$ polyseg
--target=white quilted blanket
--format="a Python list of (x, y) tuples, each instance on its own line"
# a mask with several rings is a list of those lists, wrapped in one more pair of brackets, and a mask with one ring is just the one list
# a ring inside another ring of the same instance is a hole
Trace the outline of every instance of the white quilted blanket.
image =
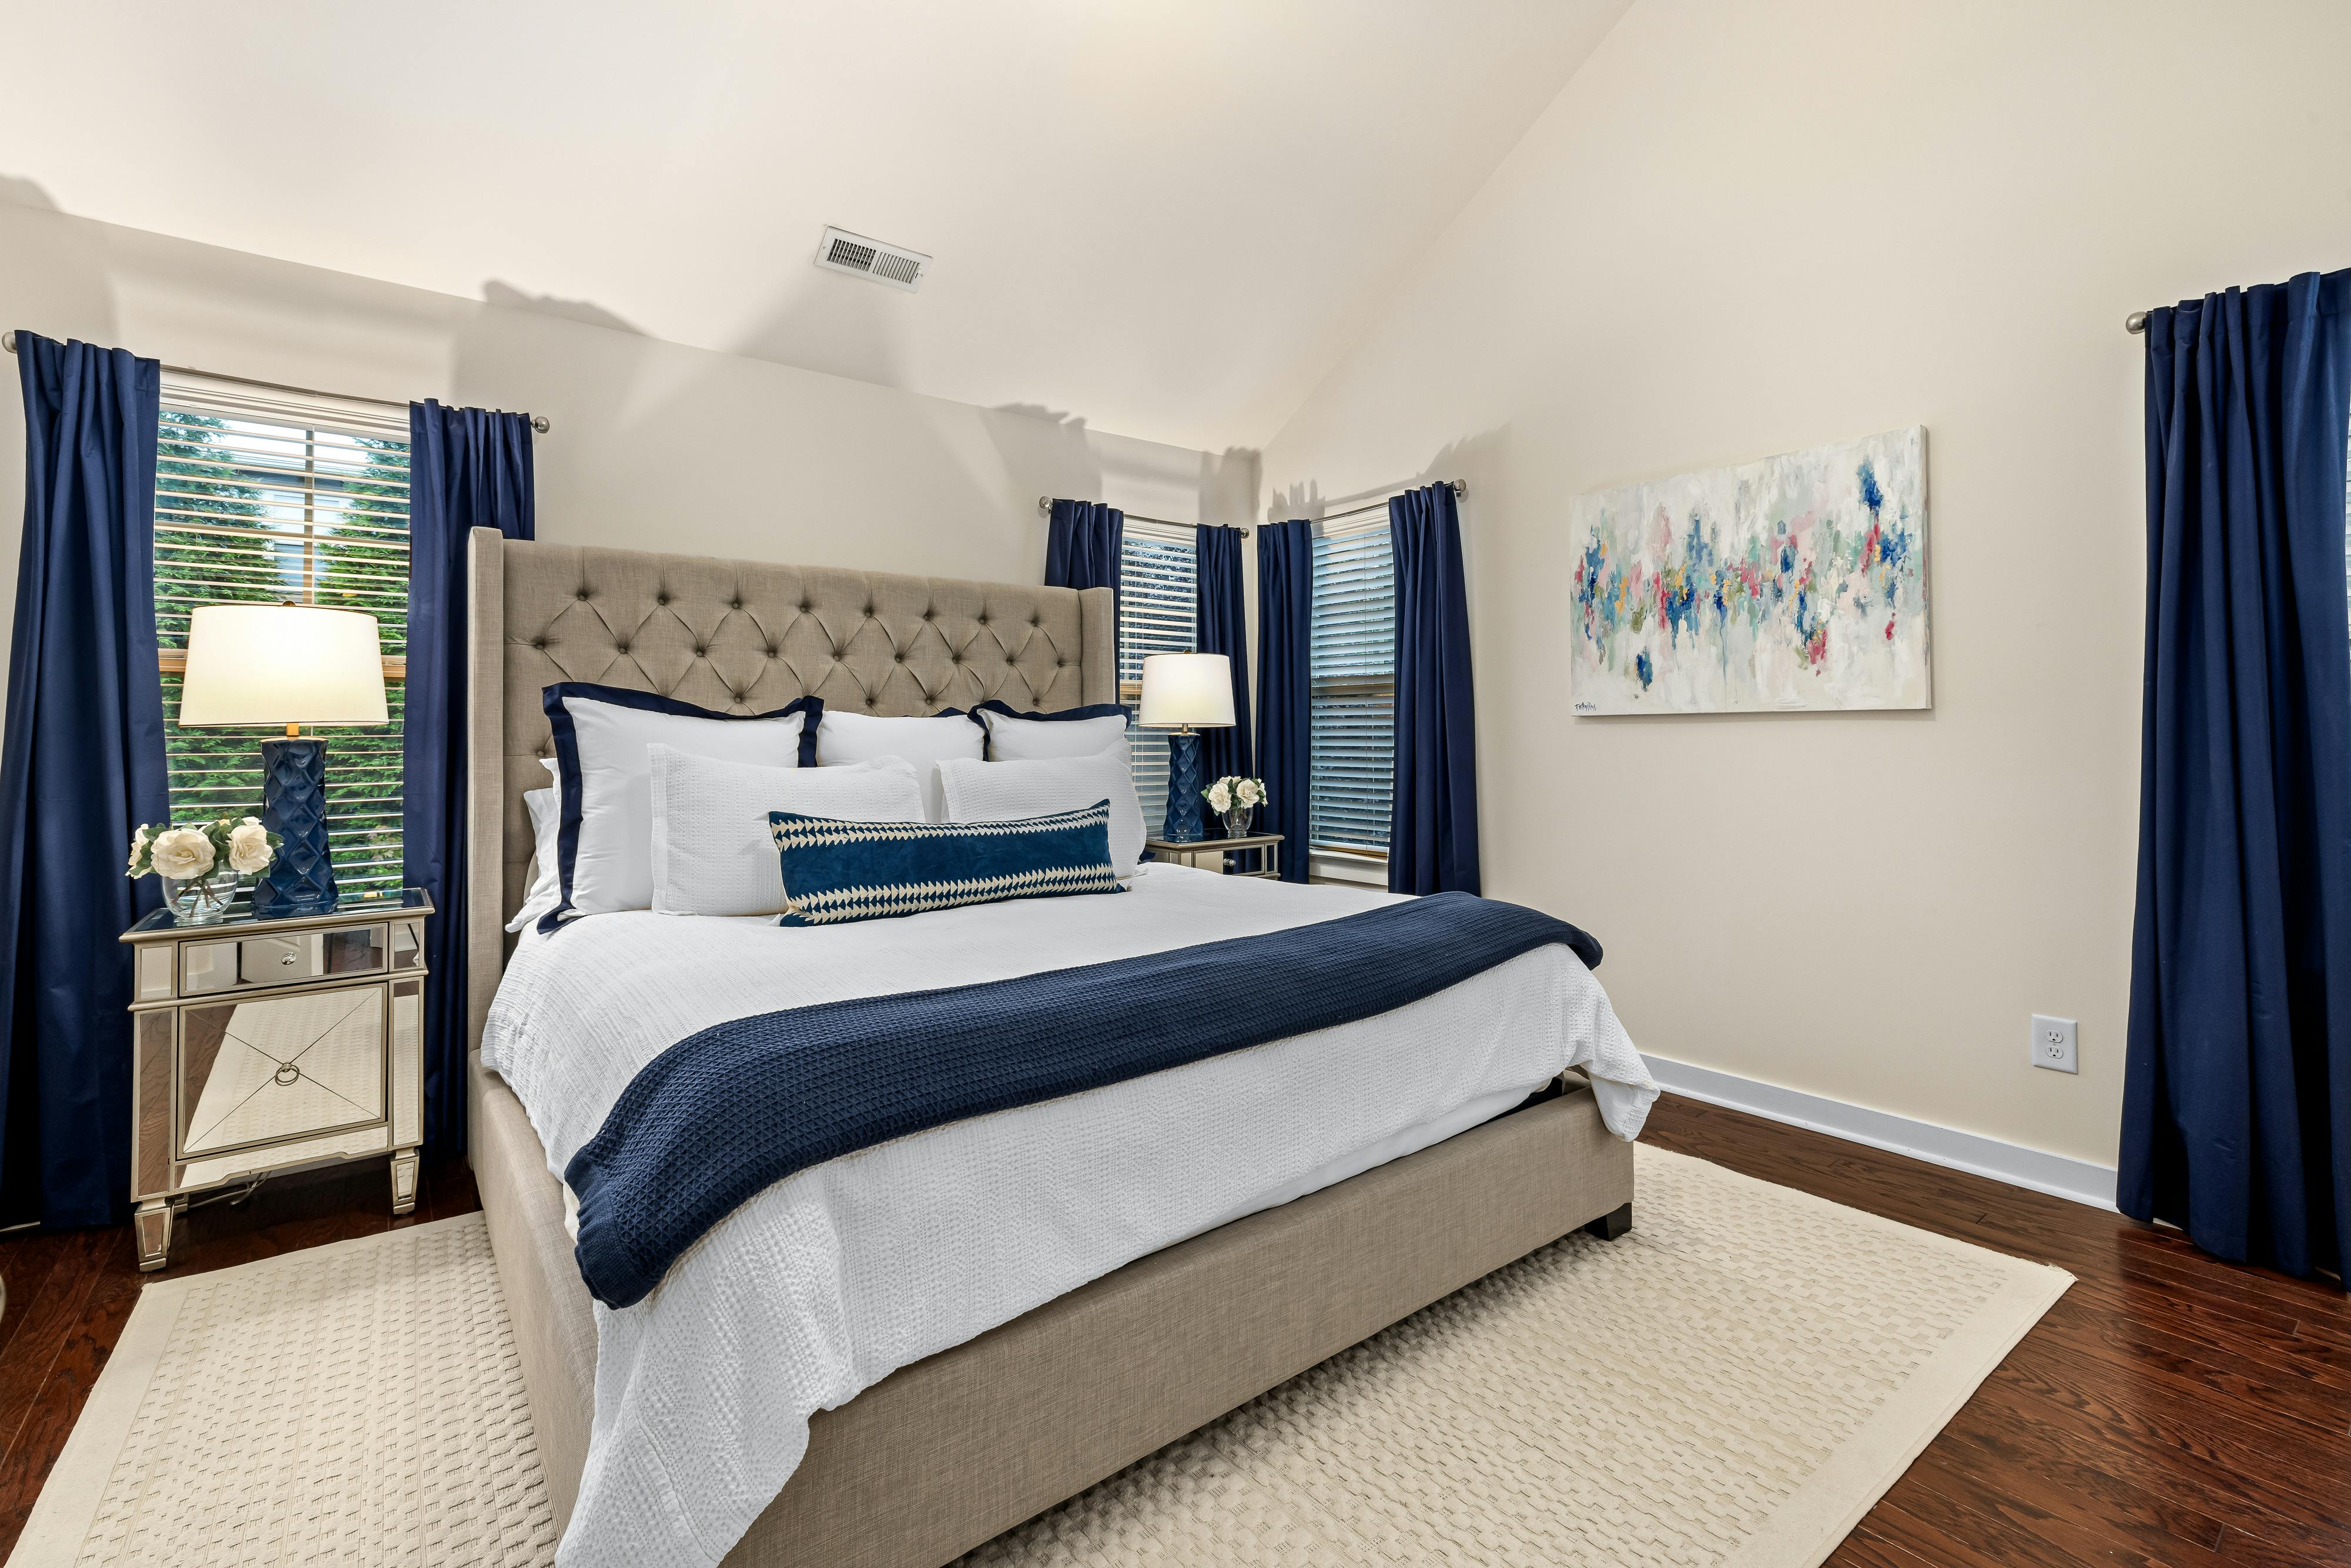
[[(717, 1563), (797, 1469), (813, 1411), (839, 1406), (896, 1369), (967, 1340), (1143, 1255), (1426, 1146), (1496, 1113), (1571, 1065), (1588, 1071), (1610, 1129), (1633, 1138), (1657, 1092), (1593, 976), (1566, 948), (1551, 946), (1391, 1013), (1068, 1097), (935, 1129), (804, 1170), (768, 1188), (705, 1236), (647, 1299), (620, 1312), (597, 1305), (599, 1349), (592, 1442), (577, 1506), (557, 1556), (561, 1567)], [(593, 915), (517, 950), (491, 1009), (482, 1049), (527, 1108), (558, 1177), (639, 1069), (677, 1040), (727, 1019), (849, 997), (981, 982), (1332, 919), (1388, 900), (1385, 893), (1281, 884), (1155, 865), (1123, 895), (1029, 900), (819, 929), (642, 913)], [(1279, 986), (1280, 975), (1236, 967), (1232, 986)]]

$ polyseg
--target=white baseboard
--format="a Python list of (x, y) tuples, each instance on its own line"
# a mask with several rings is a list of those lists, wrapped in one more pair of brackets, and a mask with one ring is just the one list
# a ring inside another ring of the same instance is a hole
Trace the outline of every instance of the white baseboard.
[(1645, 1053), (1644, 1057), (1655, 1080), (1671, 1092), (2111, 1211), (2115, 1207), (2116, 1172), (2112, 1168)]

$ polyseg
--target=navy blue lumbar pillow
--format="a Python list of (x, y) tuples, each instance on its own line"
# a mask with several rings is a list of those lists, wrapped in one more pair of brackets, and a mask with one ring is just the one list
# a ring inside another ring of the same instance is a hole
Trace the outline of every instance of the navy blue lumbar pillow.
[(1121, 892), (1109, 845), (1109, 801), (1082, 810), (1009, 821), (944, 823), (857, 822), (774, 810), (768, 815), (780, 859), (786, 908), (778, 924), (789, 926), (831, 925), (1012, 899)]

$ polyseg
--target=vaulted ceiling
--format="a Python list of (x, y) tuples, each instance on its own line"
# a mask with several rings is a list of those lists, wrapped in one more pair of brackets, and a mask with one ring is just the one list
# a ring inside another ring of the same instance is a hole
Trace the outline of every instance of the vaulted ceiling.
[[(396, 6), (283, 0), (198, 8), (133, 0), (0, 1), (0, 50), (16, 62), (0, 101), (0, 185), (75, 214), (990, 406), (1028, 406), (1119, 432), (1214, 450), (1269, 439), (1588, 55), (1630, 0), (839, 0), (828, 5), (585, 0), (407, 0)], [(828, 223), (935, 255), (931, 276), (914, 295), (815, 268), (810, 260)]]

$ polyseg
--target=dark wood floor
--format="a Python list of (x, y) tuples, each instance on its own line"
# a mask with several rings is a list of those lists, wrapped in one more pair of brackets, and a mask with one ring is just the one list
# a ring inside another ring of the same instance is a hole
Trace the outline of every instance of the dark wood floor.
[[(1654, 1112), (1646, 1141), (1940, 1233), (2066, 1268), (2079, 1280), (1831, 1558), (1832, 1568), (1967, 1568), (2022, 1564), (2351, 1564), (2351, 1307), (2335, 1289), (2211, 1261), (2179, 1238), (2085, 1207), (1688, 1101), (1667, 1099)], [(131, 1309), (140, 1283), (128, 1229), (0, 1239), (8, 1308), (0, 1326), (0, 1552), (12, 1547), (38, 1490)], [(428, 1169), (416, 1215), (395, 1222), (384, 1211), (385, 1176), (380, 1163), (281, 1180), (237, 1208), (218, 1206), (188, 1215), (167, 1278), (473, 1210), (479, 1203), (463, 1167)]]

